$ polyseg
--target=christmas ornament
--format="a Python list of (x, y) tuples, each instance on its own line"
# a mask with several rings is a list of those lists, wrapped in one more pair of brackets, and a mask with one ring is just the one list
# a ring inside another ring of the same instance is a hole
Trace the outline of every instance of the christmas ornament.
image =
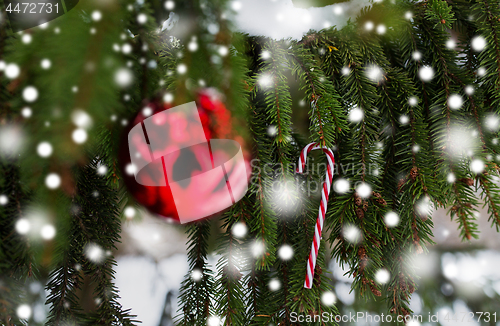
[(304, 284), (304, 288), (311, 289), (314, 276), (314, 272), (319, 248), (324, 221), (327, 208), (328, 199), (331, 187), (334, 169), (335, 160), (334, 159), (334, 155), (331, 149), (325, 148), (316, 143), (311, 143), (304, 147), (301, 153), (298, 164), (297, 172), (302, 173), (304, 172), (307, 156), (310, 151), (318, 149), (323, 151), (326, 154), (328, 162), (326, 177), (322, 185), (322, 193), (320, 206), (315, 226), (315, 231), (312, 245), (307, 264), (306, 278)]
[(199, 92), (198, 100), (199, 105), (193, 102), (173, 107), (169, 105), (155, 101), (147, 103), (125, 130), (127, 136), (120, 149), (120, 163), (127, 187), (138, 202), (157, 215), (175, 220), (181, 223), (186, 223), (213, 215), (227, 208), (243, 197), (248, 187), (249, 170), (239, 143), (229, 139), (214, 139), (214, 137), (229, 137), (232, 133), (231, 116), (216, 92), (208, 88)]

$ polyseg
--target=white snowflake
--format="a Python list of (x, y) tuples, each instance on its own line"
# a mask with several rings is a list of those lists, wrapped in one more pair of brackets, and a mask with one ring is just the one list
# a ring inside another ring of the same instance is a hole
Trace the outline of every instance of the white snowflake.
[(268, 284), (269, 289), (274, 292), (275, 291), (279, 290), (281, 287), (281, 283), (278, 279), (274, 278), (273, 280), (272, 278)]
[(220, 326), (221, 322), (221, 321), (220, 317), (216, 316), (210, 316), (207, 321), (207, 326)]
[(413, 107), (417, 105), (418, 104), (418, 100), (417, 97), (413, 96), (408, 99), (408, 104)]
[(50, 69), (51, 65), (51, 61), (49, 59), (45, 58), (46, 59), (42, 59), (40, 64), (42, 68), (48, 70), (46, 69)]
[(133, 82), (133, 74), (131, 70), (127, 68), (120, 68), (115, 72), (114, 76), (114, 80), (116, 84), (120, 87), (124, 88), (130, 86)]
[(365, 30), (369, 31), (373, 30), (374, 26), (374, 23), (371, 21), (367, 21), (364, 26), (365, 28)]
[(488, 129), (492, 132), (494, 132), (498, 131), (500, 124), (500, 120), (498, 116), (496, 114), (492, 113), (485, 117), (485, 124), (487, 128)]
[(421, 52), (417, 51), (415, 51), (414, 53), (413, 51), (412, 58), (413, 60), (418, 61), (422, 59), (422, 55)]
[(406, 12), (404, 16), (405, 16), (405, 19), (410, 20), (413, 18), (413, 13), (409, 11), (407, 12)]
[(197, 51), (199, 47), (198, 43), (196, 39), (192, 39), (188, 44), (188, 50), (192, 52), (193, 52)]
[(264, 50), (263, 52), (262, 50), (261, 57), (263, 60), (267, 60), (271, 58), (271, 54), (268, 50)]
[(434, 71), (432, 67), (428, 66), (423, 66), (419, 69), (418, 73), (419, 77), (422, 81), (427, 82), (431, 80), (434, 76)]
[(385, 34), (387, 29), (385, 25), (381, 24), (379, 24), (376, 29), (377, 34), (381, 34), (379, 35)]
[(10, 63), (5, 66), (4, 73), (6, 77), (10, 79), (14, 79), (18, 77), (20, 73), (20, 69), (18, 65), (14, 63)]
[(466, 94), (470, 96), (473, 95), (475, 90), (473, 86), (472, 85), (468, 85), (466, 86), (465, 86), (464, 90)]
[(341, 178), (340, 178), (336, 180), (333, 185), (334, 191), (340, 194), (344, 194), (348, 192), (350, 189), (350, 184), (348, 180)]
[(40, 236), (41, 234), (42, 239), (46, 240), (50, 240), (54, 238), (56, 234), (56, 230), (54, 226), (49, 224), (43, 226), (40, 231)]
[(358, 123), (362, 121), (364, 116), (364, 113), (362, 109), (357, 107), (354, 107), (349, 113), (348, 119), (353, 123)]
[(177, 72), (180, 74), (184, 74), (186, 73), (188, 68), (187, 67), (185, 64), (182, 63), (177, 66)]
[(421, 217), (425, 217), (431, 213), (432, 205), (432, 204), (429, 197), (428, 196), (424, 196), (423, 198), (417, 201), (415, 208), (417, 212), (417, 214)]
[(483, 77), (486, 73), (487, 72), (485, 68), (484, 67), (480, 67), (477, 71), (477, 75), (480, 77)]
[(9, 201), (7, 196), (3, 194), (1, 195), (0, 196), (0, 206), (3, 206), (7, 204), (8, 202)]
[(445, 45), (447, 45), (445, 46), (449, 49), (455, 49), (456, 45), (456, 44), (455, 40), (454, 40), (450, 38), (450, 39), (447, 40)]
[(143, 13), (140, 13), (137, 17), (137, 22), (142, 25), (143, 23), (144, 25), (147, 21), (147, 15)]
[(55, 173), (49, 173), (45, 179), (45, 185), (50, 189), (55, 189), (59, 187), (61, 183), (61, 179), (59, 175)]
[(23, 235), (27, 234), (30, 230), (31, 228), (31, 224), (29, 220), (25, 218), (21, 218), (16, 222), (15, 226), (16, 232), (22, 235)]
[(31, 108), (27, 107), (26, 107), (21, 110), (21, 114), (24, 118), (28, 118), (31, 117), (32, 113), (32, 112)]
[(339, 5), (334, 5), (332, 9), (335, 15), (341, 15), (343, 12), (343, 8)]
[(21, 304), (23, 305), (18, 306), (16, 310), (16, 315), (17, 313), (18, 318), (27, 320), (28, 319), (30, 318), (32, 314), (32, 310), (30, 306), (26, 304)]
[(346, 76), (350, 74), (351, 70), (348, 66), (344, 66), (341, 71), (342, 75)]
[(400, 219), (398, 214), (394, 212), (388, 212), (384, 217), (384, 222), (386, 225), (387, 226), (393, 228), (391, 227), (396, 227), (399, 223)]
[(485, 167), (485, 165), (483, 161), (479, 159), (475, 159), (471, 161), (470, 166), (471, 171), (476, 174), (480, 174), (484, 171)]
[(39, 156), (44, 157), (48, 157), (52, 154), (53, 150), (53, 149), (52, 145), (48, 142), (44, 141), (44, 142), (39, 143), (37, 147), (37, 152)]
[(330, 291), (326, 291), (322, 293), (321, 297), (321, 301), (323, 305), (328, 306), (333, 306), (336, 302), (336, 297), (334, 293)]
[(27, 44), (31, 43), (32, 39), (32, 38), (31, 34), (24, 34), (21, 39), (24, 44)]
[(244, 238), (247, 233), (248, 229), (245, 223), (241, 222), (240, 222), (233, 224), (231, 231), (232, 235), (237, 238)]
[(290, 260), (292, 258), (294, 253), (293, 249), (290, 245), (286, 244), (283, 244), (278, 250), (278, 256), (279, 256), (281, 260), (286, 261)]
[(380, 284), (386, 284), (390, 279), (390, 274), (387, 270), (382, 268), (383, 269), (379, 269), (375, 274), (375, 280)]
[(453, 110), (457, 110), (461, 108), (463, 104), (463, 99), (461, 95), (457, 94), (451, 94), (449, 97), (447, 102), (449, 107)]
[(452, 173), (450, 172), (447, 177), (447, 181), (450, 183), (454, 183), (456, 181), (456, 177), (455, 177), (454, 173)]
[(241, 10), (243, 6), (241, 2), (239, 1), (233, 1), (231, 4), (231, 8), (236, 11), (240, 11)]
[(362, 235), (361, 230), (357, 227), (353, 225), (347, 225), (343, 227), (342, 233), (344, 238), (349, 242), (353, 244), (358, 244), (362, 239)]
[(263, 242), (261, 241), (256, 241), (252, 244), (251, 251), (252, 251), (252, 255), (256, 258), (260, 257), (264, 252), (265, 250), (265, 246)]
[(77, 109), (72, 112), (71, 117), (72, 122), (78, 127), (87, 129), (91, 127), (93, 122), (91, 116), (86, 112), (85, 111), (80, 109)]
[(169, 1), (165, 1), (164, 5), (165, 7), (165, 9), (169, 10), (169, 11), (174, 9), (175, 7), (175, 2), (171, 0), (167, 0)]
[(92, 12), (91, 16), (94, 21), (96, 21), (96, 22), (101, 20), (102, 18), (102, 13), (100, 11), (96, 10)]
[(124, 43), (121, 47), (121, 49), (122, 53), (126, 54), (130, 54), (131, 53), (133, 49), (131, 45), (132, 44), (126, 43)]
[(132, 206), (127, 206), (124, 210), (124, 214), (127, 219), (131, 219), (136, 216), (136, 212), (135, 208), (131, 207)]
[(419, 152), (420, 150), (420, 146), (417, 144), (416, 144), (412, 147), (412, 151), (415, 153)]
[(276, 126), (272, 125), (270, 125), (267, 129), (267, 133), (270, 137), (274, 137), (276, 136), (278, 132), (278, 128)]
[(153, 113), (153, 109), (148, 106), (147, 106), (142, 109), (142, 113), (145, 117), (149, 117)]
[(367, 68), (366, 73), (367, 77), (371, 80), (375, 82), (379, 82), (383, 77), (383, 72), (381, 68), (375, 65), (372, 65)]
[(86, 243), (84, 250), (84, 254), (89, 261), (96, 264), (100, 264), (101, 263), (105, 260), (106, 256), (104, 251), (101, 246), (95, 243), (88, 243), (87, 245)]
[(487, 43), (486, 39), (482, 36), (476, 36), (471, 39), (471, 46), (474, 51), (479, 52), (483, 51), (485, 48), (487, 44)]
[(399, 119), (400, 123), (403, 125), (405, 125), (409, 123), (409, 117), (406, 115), (401, 115)]
[(168, 104), (173, 102), (174, 98), (173, 94), (169, 93), (166, 93), (163, 97), (163, 101)]
[(259, 77), (258, 82), (262, 87), (266, 88), (270, 86), (271, 86), (272, 82), (273, 82), (273, 78), (271, 74), (267, 73), (265, 74), (263, 74)]
[(33, 102), (37, 100), (38, 96), (38, 90), (33, 86), (28, 86), (26, 87), (25, 87), (22, 93), (22, 95), (23, 99), (27, 102)]
[(18, 154), (22, 151), (24, 146), (25, 140), (24, 134), (21, 128), (16, 125), (7, 125), (1, 126), (0, 124), (0, 156), (3, 155), (9, 156)]
[(203, 275), (202, 271), (200, 269), (196, 268), (197, 269), (193, 269), (193, 271), (191, 273), (191, 277), (193, 281), (198, 282), (202, 279)]
[(223, 57), (228, 55), (229, 51), (228, 47), (224, 46), (220, 46), (218, 50), (219, 55)]
[(81, 128), (78, 128), (74, 130), (72, 134), (72, 140), (77, 144), (81, 144), (87, 141), (88, 135), (86, 130)]
[(369, 184), (365, 183), (366, 182), (361, 182), (356, 188), (356, 192), (359, 197), (363, 198), (367, 198), (371, 196), (372, 190)]

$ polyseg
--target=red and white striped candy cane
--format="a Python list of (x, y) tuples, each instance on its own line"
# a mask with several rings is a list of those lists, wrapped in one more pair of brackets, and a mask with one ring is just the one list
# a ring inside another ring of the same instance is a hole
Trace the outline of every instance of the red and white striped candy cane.
[(322, 193), (320, 207), (315, 227), (314, 237), (310, 253), (307, 264), (307, 271), (304, 286), (305, 288), (310, 289), (312, 285), (317, 257), (319, 249), (322, 232), (327, 206), (333, 176), (335, 160), (334, 159), (334, 155), (331, 149), (322, 147), (315, 143), (309, 143), (302, 151), (299, 159), (297, 172), (302, 173), (304, 172), (307, 156), (310, 151), (318, 149), (322, 150), (326, 154), (328, 161), (327, 171), (325, 180), (322, 185)]

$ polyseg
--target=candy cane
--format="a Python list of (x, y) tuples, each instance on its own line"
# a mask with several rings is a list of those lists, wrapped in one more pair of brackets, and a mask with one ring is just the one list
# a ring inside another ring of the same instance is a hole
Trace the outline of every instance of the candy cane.
[(317, 257), (319, 249), (322, 232), (327, 206), (328, 199), (331, 187), (334, 169), (334, 155), (331, 149), (322, 147), (315, 143), (311, 143), (304, 147), (301, 153), (298, 164), (297, 172), (302, 173), (304, 172), (307, 156), (310, 151), (318, 149), (322, 150), (326, 154), (328, 162), (326, 177), (322, 185), (322, 194), (320, 206), (316, 223), (314, 237), (310, 253), (307, 264), (307, 272), (304, 287), (308, 289), (312, 288), (312, 284)]

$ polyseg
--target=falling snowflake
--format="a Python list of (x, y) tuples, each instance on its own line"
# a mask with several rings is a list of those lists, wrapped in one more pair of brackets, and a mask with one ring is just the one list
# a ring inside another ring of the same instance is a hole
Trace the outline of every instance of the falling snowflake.
[(24, 118), (28, 118), (31, 117), (32, 113), (32, 112), (31, 108), (27, 107), (26, 107), (21, 110), (21, 114)]
[(221, 322), (221, 321), (220, 317), (216, 316), (210, 316), (207, 321), (207, 326), (220, 326)]
[(197, 269), (193, 269), (193, 271), (191, 273), (191, 277), (193, 281), (198, 282), (202, 279), (203, 275), (202, 271), (200, 269), (196, 268)]
[(418, 200), (416, 204), (415, 205), (416, 210), (418, 215), (423, 218), (430, 214), (432, 209), (432, 204), (429, 197), (428, 196), (424, 196), (422, 199)]
[(399, 223), (400, 219), (398, 214), (394, 212), (388, 212), (384, 217), (384, 223), (389, 227), (396, 227)]
[(86, 130), (85, 130), (81, 128), (78, 128), (74, 130), (72, 134), (72, 139), (76, 144), (80, 144), (85, 143), (88, 137)]
[(7, 125), (3, 126), (0, 126), (0, 156), (3, 155), (10, 156), (18, 154), (23, 150), (24, 145), (25, 141), (23, 132), (21, 128), (15, 125)]
[(29, 34), (24, 34), (21, 39), (24, 44), (28, 44), (31, 43), (32, 39), (32, 36)]
[(413, 96), (408, 99), (408, 104), (413, 107), (417, 105), (418, 104), (418, 100), (417, 97)]
[(456, 45), (456, 44), (455, 40), (454, 40), (450, 38), (450, 39), (447, 40), (445, 45), (447, 45), (445, 46), (449, 49), (455, 49)]
[(413, 13), (409, 11), (407, 12), (406, 12), (404, 16), (405, 16), (405, 19), (410, 20), (413, 18)]
[(40, 64), (43, 69), (49, 69), (51, 66), (51, 61), (48, 59), (42, 59)]
[(261, 86), (266, 88), (270, 86), (273, 80), (272, 76), (269, 74), (263, 74), (263, 75), (259, 77), (258, 82)]
[(169, 10), (173, 10), (175, 7), (175, 2), (171, 0), (167, 0), (169, 1), (165, 1), (164, 8), (165, 6), (165, 9)]
[(71, 117), (72, 122), (78, 127), (87, 129), (91, 127), (93, 122), (91, 117), (88, 113), (83, 110), (79, 109), (77, 109), (72, 112)]
[(422, 59), (422, 55), (421, 52), (417, 51), (415, 51), (414, 53), (413, 51), (412, 58), (413, 60), (418, 61)]
[(342, 75), (346, 76), (350, 74), (351, 70), (349, 67), (345, 66), (346, 67), (343, 67), (341, 71)]
[(267, 133), (270, 137), (274, 137), (276, 136), (278, 132), (278, 128), (276, 126), (272, 125), (267, 128)]
[(38, 96), (38, 90), (33, 86), (28, 86), (26, 87), (25, 87), (22, 93), (22, 95), (23, 99), (27, 102), (33, 102), (37, 100)]
[(55, 173), (49, 173), (45, 179), (45, 185), (50, 189), (55, 189), (59, 187), (61, 183), (61, 179), (59, 175)]
[(114, 76), (114, 80), (116, 84), (120, 87), (124, 88), (130, 86), (133, 82), (133, 74), (131, 70), (127, 68), (120, 68), (115, 72)]
[(37, 147), (37, 151), (38, 155), (45, 158), (45, 157), (49, 157), (52, 154), (53, 150), (52, 145), (48, 142), (44, 141), (44, 142), (39, 143)]
[(373, 66), (368, 67), (366, 71), (366, 74), (369, 79), (375, 82), (376, 82), (380, 81), (383, 77), (383, 72), (381, 68), (375, 65), (371, 65)]
[(45, 225), (41, 228), (40, 233), (41, 237), (45, 240), (50, 240), (54, 238), (56, 234), (56, 230), (54, 226), (49, 224), (47, 225)]
[(371, 196), (372, 190), (369, 184), (365, 183), (366, 182), (361, 182), (356, 188), (356, 192), (359, 197), (363, 198), (367, 198)]
[(103, 165), (99, 165), (97, 168), (97, 173), (101, 175), (105, 175), (106, 174), (108, 170), (107, 166)]
[(496, 114), (492, 113), (486, 116), (484, 121), (487, 128), (488, 129), (492, 132), (494, 132), (498, 131), (500, 123), (500, 119), (499, 118)]
[(385, 34), (387, 29), (385, 25), (381, 24), (379, 24), (376, 29), (377, 34), (381, 34), (379, 35)]
[(471, 85), (467, 85), (464, 89), (465, 93), (470, 96), (471, 95), (473, 95), (475, 90), (474, 91), (474, 87)]
[(196, 52), (197, 51), (199, 47), (196, 37), (195, 38), (194, 36), (188, 44), (188, 50), (192, 52)]
[(415, 153), (419, 152), (420, 150), (420, 146), (417, 144), (416, 144), (412, 147), (412, 151)]
[(431, 80), (434, 76), (434, 71), (432, 67), (428, 66), (423, 66), (419, 69), (418, 73), (419, 77), (422, 81), (427, 82)]
[(333, 306), (336, 302), (336, 297), (334, 293), (330, 291), (326, 291), (322, 293), (321, 297), (321, 301), (323, 305), (328, 306)]
[(407, 115), (401, 115), (399, 119), (400, 123), (404, 125), (408, 124), (410, 119), (409, 118)]
[(483, 161), (479, 159), (475, 159), (471, 161), (470, 166), (471, 171), (476, 174), (480, 174), (484, 171), (485, 165)]
[(184, 64), (182, 63), (177, 66), (177, 72), (180, 74), (185, 74), (187, 71), (187, 66)]
[(0, 196), (0, 206), (5, 206), (8, 202), (9, 201), (7, 196), (3, 194), (1, 195)]
[(98, 264), (102, 263), (105, 260), (106, 256), (104, 251), (102, 247), (97, 244), (93, 243), (89, 243), (85, 245), (84, 252), (85, 255), (88, 260), (93, 263)]
[(486, 73), (486, 69), (484, 67), (480, 67), (477, 71), (477, 75), (480, 77), (483, 77)]
[(144, 25), (147, 21), (147, 15), (143, 13), (140, 13), (137, 17), (137, 22), (142, 25), (143, 23)]
[(263, 52), (262, 50), (261, 57), (263, 60), (267, 60), (271, 58), (271, 54), (268, 50), (264, 50)]
[(224, 46), (220, 46), (218, 50), (219, 55), (223, 57), (228, 55), (229, 51), (228, 47)]
[(20, 73), (20, 69), (18, 65), (13, 63), (9, 63), (11, 64), (6, 65), (4, 71), (5, 76), (10, 79), (13, 79), (18, 77)]
[(481, 36), (476, 36), (471, 39), (471, 46), (474, 51), (479, 52), (483, 51), (485, 48), (487, 44), (487, 42), (485, 38)]
[(265, 249), (264, 243), (261, 241), (255, 241), (252, 246), (251, 248), (252, 254), (255, 258), (257, 258), (259, 257), (264, 253)]
[(363, 110), (361, 108), (355, 107), (349, 112), (349, 116), (348, 119), (353, 123), (358, 123), (363, 120), (364, 114)]
[(461, 108), (463, 104), (463, 97), (458, 94), (454, 94), (450, 95), (447, 102), (449, 107), (453, 110), (457, 110)]
[(281, 287), (281, 283), (278, 279), (274, 278), (273, 280), (272, 278), (268, 284), (268, 288), (269, 286), (270, 291), (276, 291), (280, 289)]
[(334, 5), (332, 9), (335, 15), (341, 15), (343, 12), (343, 8), (339, 5)]
[(136, 212), (135, 208), (131, 207), (132, 206), (127, 206), (124, 210), (124, 214), (127, 219), (131, 219), (136, 216)]
[(350, 184), (348, 180), (341, 178), (338, 179), (333, 183), (334, 191), (340, 194), (344, 194), (348, 192), (350, 188)]
[(286, 261), (290, 260), (292, 258), (294, 253), (293, 249), (290, 245), (286, 244), (283, 244), (278, 250), (278, 256), (279, 256), (281, 260)]
[(447, 177), (447, 181), (450, 183), (454, 183), (456, 181), (456, 177), (455, 177), (454, 173), (452, 173), (450, 172)]
[(367, 21), (364, 26), (365, 28), (365, 30), (369, 31), (373, 30), (374, 26), (374, 23), (371, 21)]
[(96, 10), (92, 12), (91, 16), (94, 21), (100, 21), (102, 18), (102, 13), (100, 11)]
[(353, 225), (347, 225), (343, 227), (342, 233), (344, 238), (349, 242), (353, 244), (358, 244), (362, 239), (362, 235), (361, 230), (357, 227)]
[(21, 304), (23, 305), (18, 306), (16, 310), (16, 315), (17, 313), (18, 318), (22, 319), (26, 319), (26, 320), (30, 318), (32, 314), (32, 310), (30, 306), (26, 304)]
[(380, 284), (386, 284), (390, 279), (390, 273), (385, 269), (379, 269), (375, 274), (375, 280)]
[(234, 224), (231, 230), (232, 235), (237, 238), (243, 238), (247, 233), (248, 229), (245, 223), (239, 222)]
[(20, 218), (17, 222), (16, 221), (15, 228), (18, 234), (24, 235), (26, 234), (30, 231), (31, 227), (31, 224), (28, 219), (24, 218)]
[(168, 104), (173, 102), (174, 98), (173, 94), (169, 93), (166, 93), (163, 97), (163, 101)]

